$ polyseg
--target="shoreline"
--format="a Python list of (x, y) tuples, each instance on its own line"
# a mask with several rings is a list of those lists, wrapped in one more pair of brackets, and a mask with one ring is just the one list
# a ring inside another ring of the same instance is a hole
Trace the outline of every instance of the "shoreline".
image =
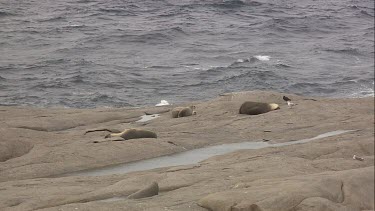
[[(226, 194), (235, 191), (232, 186), (222, 185), (218, 182), (226, 183), (222, 176), (231, 172), (213, 170), (221, 167), (232, 169), (236, 174), (236, 184), (248, 176), (248, 165), (262, 165), (263, 173), (259, 172), (257, 176), (282, 181), (284, 177), (292, 178), (287, 169), (297, 176), (306, 169), (308, 177), (325, 172), (331, 175), (327, 169), (337, 168), (337, 172), (354, 171), (359, 175), (369, 174), (373, 186), (373, 171), (369, 173), (368, 167), (374, 166), (374, 97), (356, 98), (315, 98), (316, 101), (306, 100), (307, 97), (287, 94), (297, 105), (290, 109), (282, 99), (283, 93), (260, 91), (228, 93), (206, 101), (192, 102), (196, 106), (197, 115), (188, 117), (173, 119), (167, 110), (175, 106), (160, 107), (73, 109), (15, 107), (0, 106), (0, 131), (2, 135), (0, 157), (0, 185), (5, 188), (0, 189), (2, 209), (9, 210), (29, 210), (45, 208), (49, 210), (67, 209), (73, 205), (87, 209), (97, 206), (103, 208), (108, 206), (115, 211), (126, 206), (129, 210), (151, 209), (160, 210), (165, 206), (173, 210), (189, 210), (187, 206), (192, 206), (197, 210), (205, 210), (204, 207), (214, 210), (227, 210), (222, 207), (216, 208), (220, 204), (228, 205), (234, 201), (240, 205), (244, 196), (230, 197), (226, 200), (219, 200), (221, 192)], [(242, 150), (209, 158), (200, 162), (200, 167), (167, 167), (132, 173), (101, 176), (92, 178), (83, 176), (55, 177), (62, 174), (143, 160), (200, 148), (208, 146), (266, 139), (274, 143), (282, 143), (314, 137), (320, 134), (336, 130), (361, 130), (355, 133), (324, 138), (318, 141), (299, 145), (309, 145), (309, 151), (302, 146), (289, 146), (277, 149)], [(120, 142), (102, 141), (107, 132), (83, 133), (88, 130), (103, 128), (122, 130), (131, 127), (143, 128), (154, 131), (158, 134), (158, 139), (134, 139)], [(150, 180), (158, 182), (162, 192), (160, 196), (150, 198), (150, 202), (146, 199), (140, 208), (138, 202), (126, 200), (111, 202), (96, 202), (96, 199), (107, 199), (114, 195), (126, 196)], [(245, 101), (273, 102), (280, 104), (282, 109), (255, 116), (238, 115), (238, 107)], [(160, 117), (144, 122), (137, 122), (145, 112), (155, 114), (160, 113)], [(201, 181), (206, 181), (209, 177), (213, 178), (207, 190), (194, 186)], [(177, 189), (178, 194), (168, 201), (166, 197), (174, 187), (185, 187), (186, 191)], [(248, 163), (247, 159), (253, 156), (261, 156), (264, 160), (256, 158), (256, 163)], [(319, 168), (304, 167), (308, 162), (318, 162)], [(58, 181), (57, 186), (67, 192), (57, 193), (52, 182)], [(363, 162), (352, 159), (354, 153), (365, 158)], [(26, 200), (23, 196), (31, 191), (36, 191), (35, 196), (31, 196)], [(301, 153), (298, 163), (294, 167), (295, 153)], [(191, 188), (196, 188), (201, 192), (195, 196), (191, 195)], [(332, 164), (322, 163), (321, 159), (330, 159)], [(363, 201), (353, 201), (347, 204), (353, 206)], [(346, 151), (341, 154), (338, 145), (343, 146)], [(303, 156), (318, 156), (311, 161)], [(258, 206), (266, 208), (269, 205), (260, 204), (253, 200)], [(284, 170), (272, 167), (286, 165)], [(178, 206), (177, 200), (187, 201)], [(191, 178), (190, 174), (198, 174), (197, 178)], [(11, 206), (8, 201), (18, 201)], [(53, 191), (53, 195), (45, 195), (49, 191)], [(125, 184), (130, 187), (125, 187), (116, 183)], [(371, 185), (367, 179), (365, 186)], [(323, 152), (332, 152), (327, 154), (319, 155)], [(279, 159), (269, 161), (270, 157)], [(234, 170), (231, 165), (239, 166)], [(290, 162), (284, 165), (282, 160)], [(258, 172), (257, 167), (251, 172)], [(169, 171), (180, 168), (184, 170)], [(243, 157), (243, 161), (235, 157)], [(279, 174), (275, 177), (270, 173)], [(288, 186), (288, 182), (281, 183)], [(74, 186), (80, 188), (68, 188)]]
[[(157, 101), (156, 102), (142, 105), (132, 106), (125, 106), (113, 107), (109, 106), (87, 107), (68, 107), (60, 105), (44, 106), (36, 104), (11, 105), (4, 104), (0, 104), (0, 112), (7, 110), (1, 108), (16, 108), (23, 109), (21, 108), (28, 109), (41, 109), (62, 110), (66, 109), (77, 110), (104, 110), (109, 109), (113, 110), (120, 109), (128, 109), (132, 110), (137, 109), (161, 108), (190, 104), (193, 102), (196, 103), (212, 100), (218, 97), (225, 96), (229, 94), (246, 92), (251, 93), (249, 92), (281, 93), (285, 92), (275, 92), (267, 90), (263, 91), (259, 90), (252, 91), (247, 91), (225, 92), (217, 95), (210, 98), (200, 99), (196, 99), (189, 101), (180, 101), (168, 105), (158, 106), (155, 105), (161, 103)], [(318, 99), (354, 99), (373, 98), (375, 97), (374, 93), (363, 95), (351, 95), (345, 96), (341, 95), (335, 96), (327, 96), (309, 95), (305, 95), (297, 93), (284, 93), (286, 94), (299, 97), (305, 100)]]

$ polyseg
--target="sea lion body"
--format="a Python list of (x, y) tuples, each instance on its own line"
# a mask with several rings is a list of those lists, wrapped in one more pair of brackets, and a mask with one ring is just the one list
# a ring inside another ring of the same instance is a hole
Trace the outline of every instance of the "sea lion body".
[(178, 107), (174, 108), (171, 112), (172, 118), (178, 118), (178, 115), (180, 111), (181, 110), (185, 107)]
[(278, 104), (270, 103), (272, 104), (266, 103), (256, 102), (246, 101), (248, 102), (244, 102), (241, 106), (239, 112), (241, 114), (256, 115), (266, 113), (273, 110), (279, 109), (279, 105)]
[(124, 139), (125, 140), (133, 139), (146, 138), (157, 138), (157, 134), (154, 132), (146, 130), (140, 129), (136, 129), (132, 128), (134, 129), (127, 129), (120, 133), (115, 133), (109, 134), (104, 138), (115, 137), (120, 137)]
[(174, 108), (171, 112), (172, 116), (172, 118), (176, 118), (189, 116), (194, 115), (197, 113), (194, 110), (195, 108), (194, 104), (193, 106), (185, 107), (178, 107)]
[(184, 117), (194, 115), (197, 113), (194, 111), (189, 107), (185, 107), (187, 108), (183, 108), (178, 114), (179, 119), (180, 117)]

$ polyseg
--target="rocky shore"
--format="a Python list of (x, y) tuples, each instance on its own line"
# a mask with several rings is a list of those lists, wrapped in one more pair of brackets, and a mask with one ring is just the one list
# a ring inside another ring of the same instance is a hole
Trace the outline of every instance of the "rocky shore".
[[(74, 109), (58, 108), (0, 107), (0, 210), (12, 211), (41, 210), (145, 210), (153, 211), (178, 210), (250, 211), (315, 210), (374, 210), (374, 97), (349, 99), (315, 98), (287, 94), (296, 105), (291, 109), (283, 100), (283, 93), (256, 91), (224, 94), (214, 99), (200, 102), (191, 102), (184, 106), (195, 105), (197, 115), (172, 119), (170, 111), (174, 106), (139, 108), (120, 108)], [(74, 172), (147, 159), (214, 145), (244, 142), (266, 142), (270, 144), (285, 143), (315, 137), (321, 134), (339, 130), (351, 130), (346, 133), (318, 139), (307, 143), (259, 149), (241, 150), (209, 158), (196, 164), (169, 167), (101, 176), (70, 176)], [(104, 138), (108, 131), (84, 132), (104, 128), (122, 131), (127, 128), (139, 128), (157, 132), (158, 138), (113, 141)], [(243, 101), (254, 101), (280, 104), (281, 109), (255, 116), (237, 114)], [(160, 114), (160, 117), (144, 122), (137, 121), (145, 114)], [(147, 195), (143, 189), (151, 186), (154, 195)], [(354, 154), (364, 160), (353, 159)], [(137, 197), (127, 197), (135, 193)]]

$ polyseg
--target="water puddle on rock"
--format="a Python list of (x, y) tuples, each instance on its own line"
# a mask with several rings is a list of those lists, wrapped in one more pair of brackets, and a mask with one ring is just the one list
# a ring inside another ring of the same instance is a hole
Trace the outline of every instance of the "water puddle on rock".
[(111, 197), (113, 198), (109, 198), (101, 200), (96, 200), (99, 202), (111, 202), (123, 200), (128, 199), (125, 197)]
[(267, 147), (278, 147), (306, 143), (315, 140), (332, 136), (339, 135), (344, 133), (356, 131), (354, 130), (338, 130), (322, 134), (312, 138), (295, 141), (286, 142), (286, 143), (271, 144), (264, 142), (245, 142), (212, 146), (188, 151), (180, 153), (144, 160), (112, 166), (103, 167), (103, 168), (81, 171), (69, 174), (71, 176), (75, 175), (90, 176), (98, 176), (116, 174), (122, 174), (132, 172), (152, 169), (164, 167), (183, 165), (194, 164), (209, 158), (213, 156), (220, 155), (232, 152), (239, 150), (248, 149), (259, 149)]
[(158, 114), (155, 114), (151, 115), (142, 115), (140, 120), (136, 121), (137, 122), (146, 122), (154, 119), (160, 117), (160, 115)]
[(332, 136), (338, 135), (349, 132), (353, 132), (357, 130), (336, 130), (338, 131), (333, 131), (318, 135), (318, 136), (312, 138), (299, 140), (297, 141), (293, 141), (282, 143), (276, 144), (272, 144), (272, 147), (286, 146), (296, 144), (300, 144), (309, 142), (315, 140)]

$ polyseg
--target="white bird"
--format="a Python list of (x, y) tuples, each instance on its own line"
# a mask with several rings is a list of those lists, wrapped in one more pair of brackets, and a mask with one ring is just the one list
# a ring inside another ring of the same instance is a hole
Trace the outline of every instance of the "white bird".
[(286, 101), (289, 108), (292, 108), (295, 104), (291, 102), (291, 99), (285, 96), (283, 96), (283, 100)]
[(295, 104), (290, 101), (287, 101), (288, 107), (290, 108), (294, 106)]

